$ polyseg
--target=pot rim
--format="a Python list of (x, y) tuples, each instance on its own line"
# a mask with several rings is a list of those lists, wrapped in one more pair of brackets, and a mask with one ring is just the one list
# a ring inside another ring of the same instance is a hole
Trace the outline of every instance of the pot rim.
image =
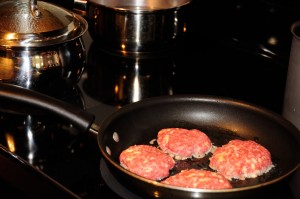
[[(115, 11), (124, 12), (140, 13), (147, 12), (163, 11), (166, 10), (179, 8), (191, 3), (193, 1), (191, 0), (162, 0), (164, 1), (158, 0), (128, 0), (118, 0), (120, 1), (112, 0), (90, 0), (89, 3), (91, 3), (104, 7), (108, 9), (111, 9)], [(164, 2), (163, 4), (160, 2)]]

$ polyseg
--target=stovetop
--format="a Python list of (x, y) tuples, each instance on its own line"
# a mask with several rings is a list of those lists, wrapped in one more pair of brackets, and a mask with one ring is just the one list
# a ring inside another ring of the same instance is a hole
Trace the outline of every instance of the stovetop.
[[(82, 107), (96, 116), (96, 123), (100, 123), (108, 115), (124, 105), (149, 97), (161, 95), (184, 94), (204, 94), (230, 97), (253, 103), (281, 114), (291, 40), (290, 25), (300, 18), (299, 12), (300, 4), (295, 1), (271, 0), (241, 1), (237, 0), (205, 2), (195, 0), (192, 5), (191, 16), (186, 35), (178, 44), (176, 48), (171, 51), (139, 58), (118, 56), (113, 52), (101, 49), (101, 45), (94, 43), (88, 33), (84, 35), (87, 52), (87, 65), (79, 83), (70, 87), (70, 91), (56, 97)], [(30, 150), (21, 150), (17, 153), (25, 159), (36, 168), (58, 182), (79, 197), (89, 199), (109, 197), (110, 198), (141, 198), (141, 197), (122, 187), (109, 172), (106, 163), (102, 160), (95, 135), (82, 135), (74, 130), (70, 124), (62, 124), (55, 126), (60, 119), (52, 119), (46, 130), (50, 132), (50, 142), (44, 140), (33, 158), (29, 158)], [(288, 182), (284, 183), (279, 192), (274, 198), (293, 198)], [(10, 120), (11, 115), (3, 114), (0, 123), (8, 125), (5, 132), (26, 131), (21, 126), (14, 130), (5, 122)], [(34, 116), (30, 119), (38, 125), (47, 123), (48, 119), (38, 116)], [(0, 193), (11, 192), (11, 187), (0, 181), (1, 187), (5, 187)], [(20, 124), (24, 121), (28, 121), (28, 117), (23, 115), (16, 116)], [(39, 132), (40, 126), (36, 125), (34, 130)], [(138, 81), (140, 86), (136, 88), (135, 81)]]

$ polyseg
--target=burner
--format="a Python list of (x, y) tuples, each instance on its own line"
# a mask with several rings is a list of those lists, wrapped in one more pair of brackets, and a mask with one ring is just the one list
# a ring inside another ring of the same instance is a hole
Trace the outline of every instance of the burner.
[(0, 125), (1, 125), (0, 143), (6, 147), (12, 152), (17, 154), (25, 159), (31, 164), (42, 169), (42, 165), (47, 161), (55, 160), (63, 157), (70, 153), (73, 153), (79, 147), (81, 138), (80, 133), (69, 124), (60, 121), (56, 118), (44, 115), (20, 115), (5, 113), (1, 113)]
[(107, 164), (103, 158), (101, 158), (100, 163), (100, 169), (101, 175), (106, 184), (116, 193), (120, 196), (125, 199), (142, 199), (142, 198), (126, 188), (119, 182), (118, 181), (110, 171)]
[[(26, 160), (31, 164), (43, 170), (43, 165), (49, 161), (55, 161), (58, 159), (63, 158), (70, 154), (75, 152), (80, 147), (82, 140), (82, 133), (71, 124), (63, 121), (61, 119), (38, 110), (32, 110), (29, 108), (20, 106), (17, 104), (1, 106), (0, 113), (0, 124), (1, 128), (0, 143), (12, 152), (17, 154)], [(62, 84), (61, 82), (59, 87), (54, 87), (46, 89), (36, 90), (38, 91), (46, 93), (51, 96), (67, 102), (73, 105), (84, 108), (84, 103), (82, 95), (78, 87), (66, 84)]]
[(115, 105), (122, 105), (141, 100), (141, 99), (149, 97), (169, 94), (173, 94), (172, 87), (172, 71), (175, 66), (173, 61), (172, 52), (167, 52), (163, 54), (148, 54), (145, 56), (138, 56), (134, 57), (130, 56), (120, 56), (104, 50), (98, 47), (97, 43), (92, 43), (89, 51), (86, 71), (87, 73), (87, 79), (84, 85), (84, 90), (90, 95), (96, 99), (108, 104)]

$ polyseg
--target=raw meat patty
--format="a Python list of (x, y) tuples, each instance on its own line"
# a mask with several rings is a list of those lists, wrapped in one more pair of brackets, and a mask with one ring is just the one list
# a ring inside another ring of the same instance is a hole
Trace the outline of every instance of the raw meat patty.
[(124, 168), (136, 174), (151, 180), (160, 180), (168, 176), (169, 176), (169, 170), (173, 168), (175, 164), (175, 162), (172, 157), (169, 156), (157, 148), (153, 146), (147, 145), (135, 145), (131, 146), (122, 152), (119, 157), (120, 163)]
[(237, 179), (243, 180), (246, 178), (254, 178), (259, 176), (269, 171), (273, 166), (270, 152), (266, 148), (259, 144), (255, 142), (250, 140), (246, 141), (238, 140), (231, 140), (230, 142), (216, 149), (210, 159), (210, 167), (226, 177), (228, 180)]
[(179, 173), (169, 177), (163, 181), (161, 182), (165, 184), (177, 186), (189, 188), (213, 189), (225, 189), (232, 188), (232, 186), (228, 180), (223, 176), (222, 175), (215, 172), (204, 170), (191, 169), (189, 170), (183, 170)]
[(157, 137), (157, 142), (162, 151), (169, 154), (176, 159), (185, 159), (193, 157), (197, 158), (201, 158), (205, 156), (212, 149), (212, 145), (211, 141), (207, 135), (199, 130), (195, 129), (190, 130), (181, 128), (167, 128), (159, 131)]

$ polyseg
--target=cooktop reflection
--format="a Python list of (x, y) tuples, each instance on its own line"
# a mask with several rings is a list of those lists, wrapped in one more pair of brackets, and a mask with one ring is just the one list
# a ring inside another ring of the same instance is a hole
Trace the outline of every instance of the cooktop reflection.
[(99, 44), (93, 42), (89, 49), (87, 61), (87, 66), (86, 70), (87, 74), (87, 78), (83, 85), (83, 88), (86, 93), (96, 99), (106, 104), (121, 106), (130, 103), (138, 101), (145, 98), (161, 95), (168, 95), (173, 94), (172, 85), (172, 81), (173, 71), (176, 66), (174, 60), (174, 52), (148, 53), (143, 55), (129, 56), (122, 56), (116, 53), (102, 49)]

